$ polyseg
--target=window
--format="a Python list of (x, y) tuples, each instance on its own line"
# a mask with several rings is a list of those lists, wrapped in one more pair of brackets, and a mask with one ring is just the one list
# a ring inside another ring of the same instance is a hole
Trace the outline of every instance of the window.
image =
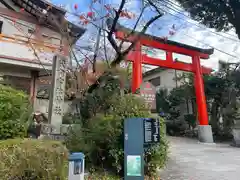
[(3, 21), (0, 21), (0, 35), (2, 33)]
[(28, 29), (28, 33), (30, 34), (34, 34), (35, 30), (33, 29)]
[(157, 87), (158, 86), (160, 86), (160, 77), (155, 77), (157, 78), (150, 79), (149, 82), (153, 85)]

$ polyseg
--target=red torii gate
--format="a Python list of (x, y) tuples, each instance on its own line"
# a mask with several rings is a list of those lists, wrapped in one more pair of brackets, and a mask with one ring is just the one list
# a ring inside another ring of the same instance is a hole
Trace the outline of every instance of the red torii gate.
[[(133, 31), (118, 24), (115, 30), (115, 34), (116, 38), (129, 42), (137, 42), (134, 49), (127, 55), (127, 60), (131, 61), (133, 65), (132, 80), (132, 92), (135, 92), (140, 86), (142, 82), (142, 64), (146, 64), (151, 65), (180, 70), (186, 71), (194, 73), (194, 80), (197, 106), (198, 110), (198, 118), (200, 127), (199, 130), (199, 140), (205, 142), (213, 142), (211, 126), (209, 126), (208, 119), (208, 115), (205, 94), (204, 89), (204, 85), (202, 75), (211, 73), (212, 69), (207, 68), (200, 65), (200, 59), (208, 59), (210, 55), (214, 53), (214, 49), (203, 49), (187, 45), (157, 37), (145, 34), (139, 32), (135, 32), (130, 35), (128, 33)], [(166, 51), (166, 60), (163, 60), (147, 56), (146, 54), (142, 54), (142, 46), (145, 46), (160, 49)], [(173, 57), (173, 53), (177, 53), (185, 55), (192, 57), (192, 64), (183, 63), (174, 61)]]

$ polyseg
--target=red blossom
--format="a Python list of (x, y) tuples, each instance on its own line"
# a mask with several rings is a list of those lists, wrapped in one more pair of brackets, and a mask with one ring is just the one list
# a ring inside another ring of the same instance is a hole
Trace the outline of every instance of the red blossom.
[(79, 9), (78, 8), (78, 4), (75, 4), (74, 7), (75, 10)]
[(87, 15), (87, 17), (92, 18), (94, 17), (94, 12), (90, 11), (92, 12), (88, 12)]
[(84, 20), (83, 23), (83, 25), (86, 25), (90, 22), (88, 20)]
[(82, 20), (86, 19), (84, 15), (80, 15), (79, 18)]

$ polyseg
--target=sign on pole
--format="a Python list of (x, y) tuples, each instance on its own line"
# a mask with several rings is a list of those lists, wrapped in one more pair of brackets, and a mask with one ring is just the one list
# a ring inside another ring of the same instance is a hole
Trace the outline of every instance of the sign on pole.
[(63, 110), (64, 104), (65, 88), (65, 84), (67, 65), (67, 59), (65, 56), (59, 55), (55, 55), (53, 59), (52, 76), (51, 92), (50, 94), (49, 103), (48, 118), (49, 122), (53, 127), (53, 131), (52, 133), (56, 134), (60, 134), (60, 130), (62, 123), (62, 119), (64, 111)]

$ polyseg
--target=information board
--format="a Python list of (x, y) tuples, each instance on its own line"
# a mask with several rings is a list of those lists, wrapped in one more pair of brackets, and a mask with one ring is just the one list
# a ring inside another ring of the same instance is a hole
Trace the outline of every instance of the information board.
[(143, 175), (141, 173), (141, 156), (137, 156), (129, 155), (127, 157), (127, 176), (139, 176)]
[(140, 94), (141, 96), (150, 107), (151, 110), (156, 110), (156, 87), (154, 86), (149, 82), (145, 82), (141, 85), (140, 90)]
[(144, 131), (144, 143), (146, 144), (159, 143), (160, 141), (160, 124), (159, 119), (151, 118), (147, 118), (145, 119), (144, 119), (143, 123), (144, 123), (143, 127)]

